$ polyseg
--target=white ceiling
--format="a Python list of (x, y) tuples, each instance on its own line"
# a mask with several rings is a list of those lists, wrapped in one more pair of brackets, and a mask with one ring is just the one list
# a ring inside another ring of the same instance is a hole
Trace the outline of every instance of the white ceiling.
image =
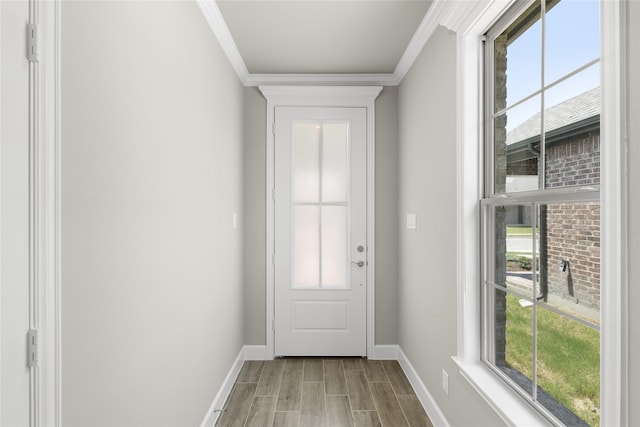
[(217, 4), (249, 74), (376, 74), (393, 73), (431, 4), (430, 0), (217, 0)]

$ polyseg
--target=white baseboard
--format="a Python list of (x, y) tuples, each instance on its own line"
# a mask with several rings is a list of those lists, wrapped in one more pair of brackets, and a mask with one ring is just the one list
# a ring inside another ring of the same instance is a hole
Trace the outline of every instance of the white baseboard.
[(243, 347), (244, 355), (244, 360), (267, 360), (267, 350), (265, 345), (246, 345)]
[(398, 349), (398, 361), (407, 377), (434, 426), (439, 427), (450, 427), (450, 425), (434, 399), (417, 373), (405, 354), (399, 346)]
[(374, 354), (367, 356), (371, 359), (376, 360), (398, 360), (399, 345), (374, 345)]
[(202, 422), (200, 427), (213, 427), (221, 413), (222, 412), (216, 410), (222, 409), (230, 393), (242, 367), (244, 360), (245, 349), (242, 348), (231, 367), (231, 368), (222, 384), (209, 409)]

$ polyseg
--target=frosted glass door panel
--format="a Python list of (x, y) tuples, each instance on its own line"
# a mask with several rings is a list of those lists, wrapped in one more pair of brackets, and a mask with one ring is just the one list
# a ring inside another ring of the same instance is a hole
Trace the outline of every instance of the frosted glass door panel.
[(349, 201), (348, 191), (349, 183), (349, 143), (350, 125), (348, 121), (337, 122), (329, 121), (326, 122), (292, 122), (292, 132), (291, 157), (293, 176), (291, 201), (293, 216), (292, 288), (345, 288), (349, 286), (348, 257), (349, 228), (347, 224)]
[(320, 284), (319, 267), (320, 251), (320, 219), (318, 206), (295, 206), (293, 214), (293, 287), (318, 287)]
[(296, 203), (319, 203), (320, 179), (320, 145), (321, 125), (318, 123), (298, 123), (293, 125), (292, 163), (293, 173), (293, 201)]
[(348, 176), (348, 123), (325, 123), (323, 127), (322, 144), (323, 149), (322, 154), (322, 199), (324, 203), (333, 202), (346, 202), (347, 198)]
[(325, 287), (348, 287), (348, 269), (347, 271), (348, 248), (347, 208), (343, 206), (322, 206), (322, 285)]

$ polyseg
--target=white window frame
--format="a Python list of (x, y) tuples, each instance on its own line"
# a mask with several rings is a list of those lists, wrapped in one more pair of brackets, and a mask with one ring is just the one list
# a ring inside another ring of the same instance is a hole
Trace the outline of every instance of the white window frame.
[[(467, 28), (460, 29), (458, 35), (457, 70), (457, 128), (458, 262), (457, 280), (458, 286), (458, 307), (457, 354), (454, 358), (462, 374), (476, 390), (508, 425), (544, 424), (550, 422), (518, 396), (516, 392), (500, 380), (481, 360), (481, 295), (480, 203), (484, 182), (483, 152), (484, 128), (483, 52), (482, 47), (483, 36), (515, 1), (494, 1), (488, 3)], [(626, 143), (626, 3), (618, 0), (601, 2), (601, 87), (602, 93), (601, 140), (616, 142), (601, 144), (601, 294), (601, 425), (628, 425), (627, 342), (627, 284)]]

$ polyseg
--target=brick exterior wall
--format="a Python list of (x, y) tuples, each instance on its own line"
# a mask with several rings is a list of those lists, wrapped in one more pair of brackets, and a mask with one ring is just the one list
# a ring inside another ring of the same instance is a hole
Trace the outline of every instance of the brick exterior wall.
[[(548, 292), (572, 300), (578, 304), (592, 308), (599, 309), (600, 305), (600, 205), (595, 205), (583, 204), (550, 204), (547, 209), (548, 221)], [(565, 271), (560, 271), (560, 266), (563, 259), (568, 261)]]
[[(600, 206), (584, 204), (551, 204), (547, 211), (548, 235), (547, 245), (548, 253), (548, 292), (557, 295), (585, 306), (599, 310), (600, 306)], [(598, 131), (585, 135), (579, 135), (550, 146), (546, 151), (546, 188), (565, 186), (591, 185), (600, 183), (600, 136)], [(565, 271), (560, 271), (560, 263), (564, 260), (568, 260), (568, 265)]]
[(546, 152), (546, 175), (545, 184), (547, 188), (567, 186), (600, 184), (600, 138), (599, 131), (585, 135), (578, 135), (547, 147)]
[[(587, 307), (600, 310), (600, 205), (574, 204), (550, 204), (547, 210), (547, 275), (548, 292)], [(546, 169), (545, 184), (546, 188), (552, 188), (587, 185), (596, 185), (600, 183), (600, 138), (599, 131), (592, 131), (549, 144), (546, 149)], [(537, 158), (508, 164), (507, 175), (538, 175)], [(509, 224), (515, 224), (516, 208), (512, 208), (507, 220)], [(567, 260), (568, 264), (564, 271), (560, 271), (561, 262)], [(530, 224), (530, 218), (524, 218), (525, 223)]]
[(538, 175), (538, 162), (537, 158), (533, 158), (517, 162), (512, 162), (508, 164), (507, 169), (507, 175)]

